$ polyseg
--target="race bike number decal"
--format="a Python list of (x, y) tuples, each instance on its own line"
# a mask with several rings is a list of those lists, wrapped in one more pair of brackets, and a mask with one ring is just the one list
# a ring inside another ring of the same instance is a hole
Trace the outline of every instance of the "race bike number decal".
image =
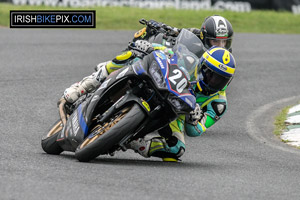
[(187, 80), (181, 70), (175, 68), (175, 69), (170, 70), (170, 72), (169, 79), (171, 83), (171, 87), (172, 89), (177, 91), (178, 93), (182, 93), (185, 88), (186, 88), (188, 84)]

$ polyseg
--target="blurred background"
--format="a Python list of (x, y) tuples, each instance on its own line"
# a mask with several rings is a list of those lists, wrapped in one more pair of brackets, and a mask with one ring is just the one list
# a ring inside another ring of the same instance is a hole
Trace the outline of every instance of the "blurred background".
[(121, 30), (135, 30), (142, 27), (138, 22), (140, 18), (153, 19), (177, 27), (200, 27), (205, 17), (215, 14), (221, 15), (228, 19), (233, 25), (235, 32), (256, 33), (279, 33), (300, 34), (300, 0), (0, 0), (0, 26), (9, 27), (9, 14), (10, 10), (60, 10), (85, 9), (96, 10), (96, 29)]
[(174, 7), (177, 9), (184, 9), (188, 8), (197, 9), (222, 9), (238, 11), (249, 11), (252, 9), (263, 9), (282, 10), (286, 10), (291, 11), (295, 13), (299, 13), (297, 8), (300, 4), (300, 0), (0, 0), (0, 2), (5, 2), (12, 3), (18, 5), (35, 5), (58, 6), (125, 6), (142, 7), (149, 8), (153, 7), (158, 8)]

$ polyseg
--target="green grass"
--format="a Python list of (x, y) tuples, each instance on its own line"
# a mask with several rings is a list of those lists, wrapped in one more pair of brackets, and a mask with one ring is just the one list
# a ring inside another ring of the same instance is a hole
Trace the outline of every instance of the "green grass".
[[(292, 106), (289, 106), (285, 108), (275, 117), (275, 121), (274, 125), (275, 125), (274, 133), (276, 136), (280, 136), (283, 132), (285, 130), (286, 130), (285, 120), (287, 119), (287, 115), (289, 110), (291, 107)], [(285, 140), (284, 142), (286, 142)]]
[[(97, 15), (96, 24), (97, 29), (135, 30), (139, 29), (143, 26), (137, 22), (140, 18), (153, 19), (177, 27), (200, 27), (205, 17), (216, 14), (221, 15), (228, 19), (232, 24), (235, 32), (260, 33), (271, 33), (294, 34), (300, 34), (300, 15), (294, 15), (290, 12), (260, 11), (253, 11), (249, 13), (244, 13), (225, 11), (209, 11), (203, 10), (197, 11), (193, 10), (157, 9), (147, 9), (123, 7), (94, 7), (88, 8), (73, 8), (76, 10), (89, 9), (96, 10)], [(9, 26), (9, 10), (65, 10), (71, 8), (59, 7), (31, 6), (18, 6), (6, 3), (0, 3), (0, 26)]]

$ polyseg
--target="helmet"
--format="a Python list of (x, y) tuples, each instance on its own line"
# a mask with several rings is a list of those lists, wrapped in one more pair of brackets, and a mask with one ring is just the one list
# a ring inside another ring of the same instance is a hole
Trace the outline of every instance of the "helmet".
[(223, 47), (229, 50), (231, 47), (233, 33), (233, 29), (231, 24), (228, 20), (223, 17), (216, 15), (208, 17), (207, 17), (203, 23), (200, 30), (200, 38), (202, 41), (205, 47), (208, 49), (214, 45), (219, 46), (221, 46), (216, 44), (211, 44), (210, 40), (217, 42), (222, 42), (226, 43)]
[(236, 64), (235, 60), (232, 54), (228, 50), (218, 47), (214, 46), (208, 50), (204, 53), (200, 59), (199, 63), (195, 70), (195, 76), (197, 83), (197, 87), (199, 91), (205, 95), (210, 95), (215, 93), (221, 90), (225, 89), (232, 79), (235, 72)]

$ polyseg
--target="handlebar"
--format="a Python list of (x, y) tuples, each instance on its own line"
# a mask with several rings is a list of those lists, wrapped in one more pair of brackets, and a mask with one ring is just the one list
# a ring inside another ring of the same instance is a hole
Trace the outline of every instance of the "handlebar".
[(168, 33), (169, 35), (173, 35), (177, 36), (179, 33), (180, 31), (181, 30), (170, 26), (163, 23), (158, 23), (158, 26), (151, 26), (153, 25), (149, 23), (149, 21), (143, 18), (139, 20), (139, 23), (143, 24), (141, 25), (146, 25), (148, 27), (152, 30), (158, 31), (164, 33)]

